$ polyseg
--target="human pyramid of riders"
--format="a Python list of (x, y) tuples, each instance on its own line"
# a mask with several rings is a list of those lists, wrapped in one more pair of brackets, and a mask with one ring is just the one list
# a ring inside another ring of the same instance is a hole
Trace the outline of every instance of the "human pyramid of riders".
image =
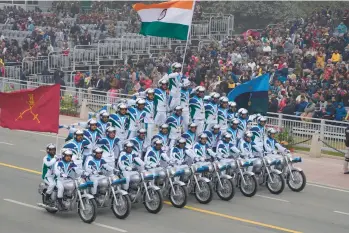
[(291, 166), (296, 162), (300, 162), (301, 158), (292, 158), (288, 150), (275, 140), (276, 130), (265, 126), (267, 118), (258, 114), (249, 116), (247, 110), (242, 108), (238, 110), (235, 102), (229, 102), (228, 98), (215, 92), (205, 97), (205, 88), (200, 86), (190, 91), (190, 81), (182, 78), (180, 64), (176, 63), (172, 65), (173, 72), (160, 80), (158, 89), (149, 89), (130, 100), (123, 101), (114, 106), (116, 113), (110, 114), (105, 110), (96, 113), (96, 119), (92, 118), (86, 123), (82, 122), (68, 127), (69, 135), (61, 151), (61, 155), (56, 154), (56, 147), (53, 143), (46, 146), (47, 154), (43, 160), (43, 177), (44, 182), (42, 190), (43, 201), (47, 209), (56, 206), (58, 210), (70, 209), (65, 202), (65, 193), (76, 178), (76, 183), (83, 194), (76, 195), (78, 205), (86, 207), (88, 202), (80, 202), (84, 198), (99, 207), (104, 207), (110, 198), (114, 214), (120, 218), (127, 217), (129, 210), (123, 212), (121, 207), (130, 206), (126, 202), (138, 202), (140, 197), (149, 212), (156, 213), (162, 209), (162, 196), (168, 196), (173, 206), (181, 208), (186, 205), (188, 192), (193, 193), (200, 203), (210, 203), (214, 189), (222, 200), (230, 200), (235, 194), (235, 186), (239, 187), (243, 195), (251, 197), (256, 193), (258, 184), (266, 183), (270, 192), (277, 194), (282, 192), (286, 182), (294, 192), (304, 189), (305, 177), (301, 169)]

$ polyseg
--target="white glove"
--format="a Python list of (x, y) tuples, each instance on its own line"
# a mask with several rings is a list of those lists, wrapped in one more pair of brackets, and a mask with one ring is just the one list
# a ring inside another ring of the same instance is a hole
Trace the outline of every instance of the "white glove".
[(63, 174), (61, 175), (63, 178), (67, 178), (68, 177), (67, 174)]
[(126, 171), (132, 171), (132, 168), (128, 167), (126, 167)]
[(98, 171), (93, 171), (93, 175), (98, 175)]

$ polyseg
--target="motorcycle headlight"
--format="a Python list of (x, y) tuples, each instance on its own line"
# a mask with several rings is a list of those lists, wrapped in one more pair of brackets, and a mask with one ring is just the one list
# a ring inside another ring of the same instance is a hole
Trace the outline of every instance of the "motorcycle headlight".
[(268, 165), (272, 163), (272, 160), (269, 158), (265, 158), (265, 160)]
[(85, 184), (86, 182), (86, 180), (80, 177), (77, 181), (78, 181), (78, 185), (80, 186)]
[(120, 179), (117, 175), (113, 175), (112, 177), (111, 175), (111, 181), (113, 182), (119, 179)]
[(169, 169), (169, 172), (170, 176), (174, 176), (176, 172), (177, 169), (173, 167)]

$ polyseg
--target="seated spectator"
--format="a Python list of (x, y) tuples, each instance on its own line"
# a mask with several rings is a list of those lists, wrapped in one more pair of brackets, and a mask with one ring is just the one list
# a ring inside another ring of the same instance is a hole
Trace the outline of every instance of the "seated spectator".
[(310, 121), (309, 117), (310, 118), (312, 118), (314, 114), (316, 109), (314, 101), (312, 98), (309, 98), (309, 101), (307, 105), (304, 110), (304, 113), (301, 114), (301, 117), (302, 121)]
[(300, 116), (304, 111), (308, 104), (309, 103), (305, 101), (305, 97), (303, 95), (302, 97), (301, 95), (300, 100), (296, 105), (296, 116)]
[(334, 120), (339, 121), (343, 121), (347, 114), (347, 112), (345, 108), (344, 109), (344, 105), (341, 101), (339, 104), (338, 102), (338, 105), (335, 111), (335, 116)]
[(323, 117), (324, 119), (333, 120), (336, 112), (336, 108), (335, 107), (332, 103), (332, 100), (330, 99), (328, 100), (327, 101), (327, 105), (325, 109), (325, 111)]

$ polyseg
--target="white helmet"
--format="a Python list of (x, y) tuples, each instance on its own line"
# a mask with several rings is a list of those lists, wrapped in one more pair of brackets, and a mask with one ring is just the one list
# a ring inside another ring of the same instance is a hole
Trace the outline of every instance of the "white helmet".
[(75, 137), (76, 136), (78, 135), (82, 135), (85, 133), (81, 130), (78, 130), (74, 132)]
[(228, 98), (224, 96), (225, 97), (222, 97), (219, 99), (221, 103), (228, 103), (229, 102)]
[(179, 105), (180, 106), (177, 106), (173, 109), (176, 111), (182, 111), (183, 109), (183, 107)]
[(199, 136), (200, 140), (204, 138), (208, 138), (208, 135), (205, 133), (203, 133)]
[(180, 69), (182, 66), (180, 63), (176, 62), (172, 64), (171, 68), (174, 69)]
[(238, 124), (236, 125), (240, 124), (240, 121), (238, 119), (234, 118), (230, 120), (231, 124)]
[(131, 142), (129, 141), (124, 144), (124, 148), (130, 147), (133, 148), (134, 146), (135, 145)]
[(103, 153), (103, 150), (99, 147), (96, 148), (92, 151), (95, 153)]
[(56, 146), (52, 143), (48, 144), (46, 147), (46, 151), (53, 149), (56, 149)]
[(185, 144), (186, 143), (186, 139), (184, 138), (178, 138), (176, 141), (177, 146), (178, 145), (181, 144)]
[(111, 115), (107, 112), (105, 111), (99, 115), (102, 117), (108, 117)]
[(230, 102), (229, 105), (231, 107), (236, 107), (237, 106), (236, 102), (232, 101), (234, 102)]
[(254, 134), (250, 131), (246, 131), (244, 134), (244, 138), (245, 137), (251, 138), (253, 135)]
[(124, 103), (122, 103), (118, 105), (118, 109), (120, 110), (123, 109), (127, 109), (127, 105)]
[(273, 128), (269, 128), (267, 132), (269, 136), (271, 134), (275, 134), (278, 132)]
[(189, 87), (191, 84), (191, 82), (187, 79), (183, 79), (182, 83), (182, 87)]
[(163, 142), (161, 139), (155, 139), (153, 143), (155, 145), (160, 145), (161, 144), (162, 146)]
[(138, 105), (144, 105), (145, 104), (145, 100), (142, 98), (137, 98), (136, 103)]
[(238, 109), (241, 110), (239, 113), (240, 116), (246, 114), (248, 114), (248, 110), (243, 108), (244, 109)]
[(189, 123), (189, 128), (197, 127), (197, 124), (195, 123), (191, 123), (190, 125)]
[(263, 116), (259, 117), (257, 121), (258, 121), (258, 123), (262, 122), (266, 122), (267, 120), (267, 118)]
[(63, 157), (68, 156), (66, 155), (72, 156), (73, 154), (72, 150), (70, 149), (66, 149), (62, 151), (62, 153)]
[(151, 88), (150, 88), (146, 90), (146, 94), (154, 94), (155, 92), (155, 90)]
[(91, 119), (88, 121), (88, 125), (97, 124), (97, 121), (95, 119)]
[(115, 128), (111, 126), (110, 126), (106, 129), (106, 133), (116, 132), (116, 128)]
[(166, 84), (168, 84), (168, 80), (165, 78), (161, 79), (160, 79), (158, 83), (159, 85), (160, 86), (164, 84), (168, 85)]
[(204, 96), (203, 100), (206, 101), (210, 101), (211, 100), (211, 96)]
[(142, 128), (138, 130), (137, 133), (140, 134), (142, 133), (143, 134), (147, 132), (146, 129)]
[(230, 139), (232, 138), (232, 135), (230, 133), (226, 133), (222, 135), (223, 138)]
[(196, 92), (205, 92), (206, 89), (204, 88), (206, 87), (200, 86), (198, 88), (197, 86)]
[(221, 128), (219, 124), (216, 124), (212, 126), (211, 129), (212, 130), (218, 129), (219, 130)]
[(163, 124), (159, 127), (162, 129), (164, 129), (167, 128), (165, 129), (169, 128), (169, 125), (165, 123), (166, 124)]

